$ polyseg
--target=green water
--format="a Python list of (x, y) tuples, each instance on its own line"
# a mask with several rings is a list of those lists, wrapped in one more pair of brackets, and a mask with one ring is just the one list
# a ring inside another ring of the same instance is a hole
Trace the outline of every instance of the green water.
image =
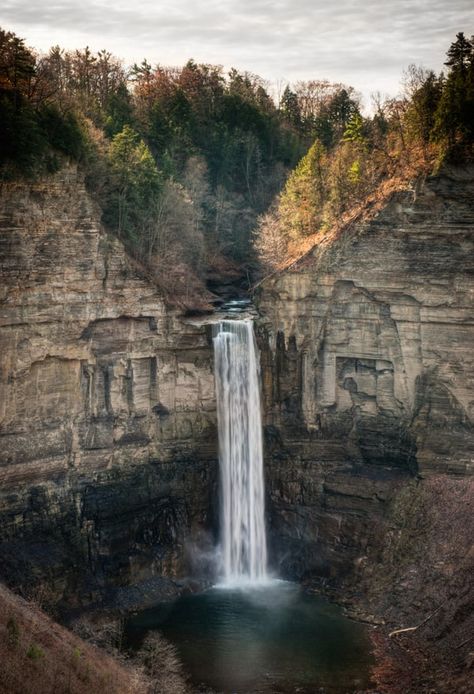
[(161, 604), (130, 618), (126, 631), (129, 644), (136, 647), (149, 630), (157, 630), (177, 647), (185, 667), (194, 684), (210, 687), (219, 692), (244, 694), (257, 693), (274, 694), (296, 692), (303, 694), (326, 692), (331, 694), (362, 691), (369, 685), (369, 671), (372, 661), (367, 633), (363, 626), (344, 617), (339, 608), (316, 596), (305, 593), (297, 585), (279, 581), (257, 588), (236, 589), (214, 588), (201, 594), (185, 596), (172, 603)]

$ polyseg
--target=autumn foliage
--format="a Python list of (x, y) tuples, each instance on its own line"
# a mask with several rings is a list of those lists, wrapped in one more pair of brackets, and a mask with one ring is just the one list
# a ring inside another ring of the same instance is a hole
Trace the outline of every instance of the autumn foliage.
[[(374, 114), (368, 118), (362, 117), (356, 102), (349, 103), (347, 95), (344, 106), (343, 91), (335, 96), (339, 108), (333, 111), (339, 115), (339, 131), (335, 126), (320, 128), (329, 107), (324, 100), (314, 100), (310, 112), (316, 139), (288, 178), (270, 213), (261, 216), (253, 239), (265, 273), (281, 268), (308, 251), (310, 247), (324, 242), (344, 222), (354, 219), (362, 208), (383, 197), (386, 189), (396, 189), (398, 181), (431, 169), (446, 157), (454, 156), (458, 160), (471, 155), (474, 138), (474, 40), (467, 40), (461, 32), (448, 51), (446, 63), (448, 73), (437, 76), (432, 72), (410, 65), (404, 77), (404, 94), (398, 99), (383, 99), (374, 95)], [(299, 103), (298, 99), (290, 101), (287, 93), (287, 103), (292, 104), (293, 120), (302, 124), (302, 112), (295, 111)]]
[(410, 66), (405, 77), (405, 92), (400, 98), (383, 100), (375, 95), (372, 117), (363, 117), (359, 96), (350, 86), (319, 80), (300, 81), (271, 96), (268, 84), (257, 75), (189, 61), (182, 67), (153, 66), (145, 60), (128, 68), (105, 49), (94, 54), (89, 48), (66, 52), (56, 45), (44, 56), (29, 48), (15, 34), (0, 30), (0, 179), (42, 175), (59, 168), (65, 156), (76, 160), (84, 173), (90, 189), (102, 209), (104, 224), (122, 239), (131, 254), (166, 291), (185, 305), (206, 294), (205, 281), (216, 268), (231, 264), (234, 272), (250, 277), (282, 265), (316, 234), (318, 238), (366, 200), (388, 178), (399, 175), (417, 160), (430, 161), (472, 143), (474, 115), (473, 42), (460, 33), (448, 51), (445, 75)]

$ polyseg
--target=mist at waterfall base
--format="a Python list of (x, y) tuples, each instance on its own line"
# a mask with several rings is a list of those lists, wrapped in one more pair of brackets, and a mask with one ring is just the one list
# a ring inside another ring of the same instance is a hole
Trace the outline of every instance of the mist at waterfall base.
[(173, 602), (160, 604), (131, 618), (126, 625), (126, 638), (131, 648), (138, 647), (148, 631), (157, 630), (176, 646), (185, 668), (200, 691), (214, 691), (226, 693), (307, 694), (319, 691), (335, 694), (360, 690), (369, 685), (370, 649), (366, 628), (344, 617), (340, 608), (304, 591), (297, 585), (272, 578), (267, 569), (264, 480), (258, 354), (251, 320), (222, 321), (214, 327), (215, 376), (219, 439), (220, 499), (220, 542), (214, 551), (201, 552), (201, 561), (218, 560), (218, 584), (204, 593), (182, 596)]

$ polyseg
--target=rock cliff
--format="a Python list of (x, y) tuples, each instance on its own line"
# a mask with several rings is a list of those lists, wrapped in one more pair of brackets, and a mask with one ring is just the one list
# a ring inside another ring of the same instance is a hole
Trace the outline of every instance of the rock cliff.
[(318, 575), (324, 579), (351, 573), (366, 560), (378, 526), (385, 522), (392, 498), (413, 476), (422, 479), (432, 475), (464, 476), (474, 473), (474, 170), (457, 168), (417, 182), (393, 194), (379, 210), (347, 228), (326, 247), (316, 247), (288, 269), (265, 280), (258, 290), (259, 334), (262, 356), (267, 448), (267, 476), (269, 483), (269, 511), (277, 561), (290, 576)]
[[(315, 248), (289, 269), (264, 281), (257, 292), (264, 406), (268, 527), (274, 563), (283, 575), (364, 596), (366, 608), (393, 621), (417, 623), (449, 595), (449, 614), (440, 611), (434, 621), (444, 635), (455, 614), (459, 625), (468, 623), (473, 558), (470, 549), (473, 489), (466, 483), (474, 468), (473, 284), (474, 270), (474, 171), (456, 168), (408, 186), (324, 247)], [(0, 558), (4, 577), (17, 586), (30, 582), (48, 582), (57, 598), (93, 600), (109, 588), (126, 586), (160, 576), (181, 577), (189, 572), (193, 547), (212, 537), (216, 525), (217, 443), (212, 352), (206, 327), (186, 321), (166, 305), (159, 291), (128, 256), (120, 242), (103, 233), (97, 212), (76, 169), (66, 168), (52, 178), (35, 183), (4, 184), (0, 192), (0, 249), (2, 280), (0, 291)]]
[(187, 572), (186, 545), (212, 526), (213, 495), (216, 473), (216, 436), (212, 352), (204, 329), (186, 324), (166, 306), (161, 295), (126, 254), (120, 242), (106, 235), (100, 225), (100, 216), (75, 168), (65, 168), (57, 175), (41, 182), (3, 184), (0, 194), (1, 287), (0, 292), (0, 554), (4, 576), (17, 585), (46, 577), (58, 596), (90, 591), (92, 598), (103, 586), (124, 585), (158, 575), (181, 576)]
[[(274, 562), (280, 572), (331, 593), (382, 626), (373, 635), (378, 663), (374, 677), (384, 692), (469, 692), (472, 685), (472, 637), (474, 626), (474, 557), (472, 549), (474, 525), (474, 169), (455, 168), (405, 187), (323, 246), (316, 247), (288, 269), (265, 280), (257, 291), (262, 364), (266, 447), (267, 509)], [(416, 628), (387, 639), (388, 631), (408, 627)]]

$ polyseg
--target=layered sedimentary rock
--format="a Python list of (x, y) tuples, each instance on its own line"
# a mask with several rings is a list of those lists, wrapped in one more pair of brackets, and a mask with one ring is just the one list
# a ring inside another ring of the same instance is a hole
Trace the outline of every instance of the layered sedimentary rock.
[[(450, 518), (462, 528), (464, 507), (473, 501), (464, 483), (473, 470), (474, 447), (473, 314), (474, 239), (473, 171), (456, 169), (418, 183), (394, 195), (380, 211), (346, 230), (323, 251), (317, 248), (291, 268), (266, 280), (258, 291), (258, 337), (262, 362), (268, 526), (273, 560), (282, 574), (362, 590), (375, 606), (395, 620), (405, 597), (418, 606), (420, 619), (447, 590), (462, 596), (449, 603), (465, 615), (470, 597), (467, 579), (473, 567), (464, 532), (448, 551)], [(0, 514), (2, 575), (15, 585), (48, 579), (56, 598), (76, 594), (92, 598), (105, 587), (124, 586), (157, 576), (182, 577), (189, 569), (188, 551), (216, 526), (216, 432), (212, 349), (204, 327), (186, 322), (166, 306), (159, 291), (127, 256), (120, 242), (102, 232), (98, 213), (75, 169), (66, 169), (46, 182), (3, 185), (0, 195)], [(426, 518), (419, 545), (415, 528)], [(416, 600), (422, 584), (428, 601)], [(437, 511), (428, 518), (430, 503)]]
[(0, 191), (0, 253), (2, 277), (0, 291), (0, 516), (2, 574), (18, 585), (34, 576), (49, 579), (58, 595), (85, 586), (121, 585), (158, 575), (182, 575), (187, 572), (186, 545), (211, 526), (216, 466), (215, 406), (211, 351), (205, 329), (187, 325), (166, 307), (161, 295), (126, 254), (120, 242), (107, 236), (100, 227), (100, 216), (75, 168), (66, 168), (54, 177), (37, 183), (5, 184)]
[(378, 212), (345, 229), (331, 244), (316, 248), (290, 268), (265, 280), (258, 292), (259, 337), (262, 354), (267, 453), (268, 504), (276, 562), (290, 577), (317, 576), (323, 579), (357, 575), (369, 561), (376, 561), (386, 533), (397, 524), (390, 515), (398, 496), (414, 478), (421, 480), (433, 475), (464, 476), (474, 473), (474, 170), (451, 169), (396, 192)]

